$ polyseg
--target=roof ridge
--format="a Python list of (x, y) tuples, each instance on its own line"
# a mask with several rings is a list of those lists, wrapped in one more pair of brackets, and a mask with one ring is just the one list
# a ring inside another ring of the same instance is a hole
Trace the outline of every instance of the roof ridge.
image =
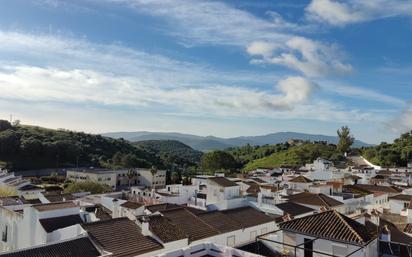
[(353, 228), (341, 215), (340, 213), (335, 210), (332, 210), (333, 213), (347, 226), (350, 230), (350, 231), (354, 233), (356, 237), (361, 241), (359, 242), (364, 242), (363, 238), (360, 236), (358, 232), (354, 229)]

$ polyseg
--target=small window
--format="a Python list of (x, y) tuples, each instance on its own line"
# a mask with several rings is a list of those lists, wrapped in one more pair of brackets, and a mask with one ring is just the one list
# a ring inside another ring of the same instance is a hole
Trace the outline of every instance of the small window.
[(251, 241), (255, 241), (255, 240), (257, 236), (257, 231), (251, 231), (250, 234), (250, 239)]
[(236, 246), (235, 245), (235, 236), (230, 236), (228, 237), (227, 238), (227, 246), (232, 247)]
[(405, 202), (404, 204), (404, 208), (408, 208), (409, 206), (409, 202)]
[(2, 233), (2, 240), (3, 242), (7, 242), (8, 238), (7, 239), (8, 235), (8, 226), (6, 225), (3, 232)]

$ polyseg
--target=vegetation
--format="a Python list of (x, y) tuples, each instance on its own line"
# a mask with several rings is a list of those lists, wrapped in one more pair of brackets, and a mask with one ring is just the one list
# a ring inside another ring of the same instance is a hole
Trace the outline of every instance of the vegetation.
[(218, 150), (220, 151), (214, 151), (207, 153), (202, 156), (200, 165), (203, 171), (207, 172), (208, 173), (212, 173), (216, 171), (228, 171), (226, 172), (234, 171), (238, 166), (238, 164), (234, 158), (230, 153), (223, 151)]
[(175, 140), (148, 140), (134, 143), (135, 146), (153, 154), (160, 158), (163, 162), (169, 165), (174, 164), (182, 165), (184, 164), (189, 165), (193, 165), (199, 163), (203, 153), (199, 151), (193, 149), (189, 146), (185, 144)]
[(337, 150), (342, 154), (348, 153), (355, 140), (353, 136), (350, 134), (350, 130), (349, 127), (345, 126), (344, 126), (337, 130), (338, 138), (339, 136), (339, 141), (337, 146)]
[(70, 193), (85, 192), (89, 192), (92, 194), (99, 194), (103, 193), (110, 192), (113, 190), (110, 186), (93, 182), (76, 182), (68, 185), (64, 190), (65, 193)]
[[(17, 196), (17, 191), (13, 188), (3, 185), (4, 186), (0, 186), (0, 197)], [(1, 123), (0, 125), (1, 127)]]
[[(304, 142), (303, 144), (294, 146), (288, 146), (288, 144), (281, 144), (276, 147), (274, 152), (268, 156), (251, 161), (246, 164), (243, 169), (244, 171), (248, 171), (259, 168), (274, 168), (279, 167), (283, 165), (302, 165), (312, 162), (319, 157), (328, 159), (336, 162), (345, 160), (344, 158), (337, 150), (336, 145), (328, 144), (324, 142)], [(254, 151), (259, 152), (259, 148)]]
[(408, 160), (412, 159), (412, 131), (407, 133), (403, 134), (391, 144), (384, 142), (374, 147), (362, 148), (361, 152), (364, 157), (376, 165), (380, 165), (385, 167), (402, 166), (407, 166)]
[(11, 170), (16, 169), (22, 170), (27, 169), (73, 167), (87, 167), (91, 166), (98, 167), (151, 167), (152, 165), (163, 166), (158, 157), (140, 148), (135, 147), (124, 140), (106, 138), (99, 135), (93, 135), (80, 132), (76, 132), (65, 130), (54, 130), (31, 126), (13, 125), (6, 121), (0, 119), (0, 161), (7, 163), (6, 167)]

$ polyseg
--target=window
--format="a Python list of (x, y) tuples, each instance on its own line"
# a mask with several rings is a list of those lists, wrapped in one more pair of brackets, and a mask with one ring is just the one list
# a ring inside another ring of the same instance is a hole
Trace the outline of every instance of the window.
[(2, 233), (2, 240), (3, 242), (7, 242), (8, 237), (7, 239), (8, 233), (8, 227), (6, 224), (4, 231)]
[(409, 202), (404, 202), (404, 208), (408, 208), (409, 206)]
[(227, 238), (227, 246), (232, 247), (236, 246), (235, 245), (235, 236), (230, 236), (228, 237)]
[(256, 239), (257, 235), (257, 231), (251, 231), (250, 234), (250, 240), (253, 241)]

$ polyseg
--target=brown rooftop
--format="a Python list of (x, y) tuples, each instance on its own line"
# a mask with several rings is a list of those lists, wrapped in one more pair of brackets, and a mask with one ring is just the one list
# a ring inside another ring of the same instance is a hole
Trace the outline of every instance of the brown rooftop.
[(162, 210), (162, 214), (171, 222), (183, 230), (186, 235), (188, 235), (190, 242), (213, 236), (219, 234), (219, 231), (199, 218), (191, 212), (183, 208), (178, 209), (174, 209), (163, 211)]
[(288, 182), (299, 183), (309, 183), (314, 182), (308, 178), (304, 176), (300, 175), (301, 176), (298, 176), (288, 181)]
[(208, 179), (219, 185), (223, 187), (230, 187), (237, 186), (239, 185), (234, 182), (224, 177), (213, 177)]
[(41, 212), (44, 211), (49, 211), (61, 209), (72, 208), (77, 207), (77, 205), (73, 202), (59, 202), (57, 203), (39, 204), (33, 205), (33, 207), (37, 210)]
[(223, 215), (224, 214), (231, 219), (232, 219), (239, 223), (243, 228), (250, 227), (267, 223), (275, 221), (274, 220), (274, 219), (263, 213), (258, 211), (251, 207), (242, 207), (240, 208), (233, 209), (222, 211)]
[(149, 229), (161, 240), (165, 243), (184, 239), (189, 237), (187, 236), (183, 230), (179, 228), (180, 227), (176, 225), (169, 221), (167, 218), (160, 215), (149, 216)]
[(363, 246), (369, 243), (374, 237), (363, 224), (357, 222), (336, 211), (332, 210), (328, 211), (281, 223), (279, 226), (282, 230), (294, 233), (302, 234), (341, 242)]
[(398, 194), (400, 195), (396, 195), (394, 196), (388, 198), (390, 199), (404, 201), (412, 201), (412, 195)]
[(127, 201), (119, 206), (130, 209), (137, 209), (145, 205), (142, 203), (133, 202), (129, 201)]
[(0, 256), (5, 257), (94, 257), (101, 256), (100, 252), (96, 248), (93, 244), (88, 237), (83, 237), (67, 241), (53, 244), (49, 244), (28, 249), (25, 250), (15, 251), (3, 254), (0, 254)]
[(130, 257), (146, 253), (157, 250), (162, 249), (162, 245), (157, 242), (153, 239), (147, 236), (143, 236), (139, 227), (132, 221), (127, 218), (119, 218), (115, 219), (85, 224), (81, 226), (86, 230), (93, 241), (94, 241), (106, 251), (113, 253), (113, 257)]
[(317, 206), (334, 207), (338, 206), (343, 205), (343, 203), (330, 197), (323, 194), (315, 194), (307, 192), (302, 192), (304, 193), (300, 193), (293, 195), (292, 195), (285, 197), (291, 202), (302, 204), (312, 205)]
[(42, 226), (47, 233), (49, 233), (55, 231), (55, 230), (67, 227), (78, 224), (83, 224), (83, 220), (79, 217), (81, 216), (77, 214), (76, 215), (72, 215), (57, 217), (44, 219), (40, 219), (39, 221)]

